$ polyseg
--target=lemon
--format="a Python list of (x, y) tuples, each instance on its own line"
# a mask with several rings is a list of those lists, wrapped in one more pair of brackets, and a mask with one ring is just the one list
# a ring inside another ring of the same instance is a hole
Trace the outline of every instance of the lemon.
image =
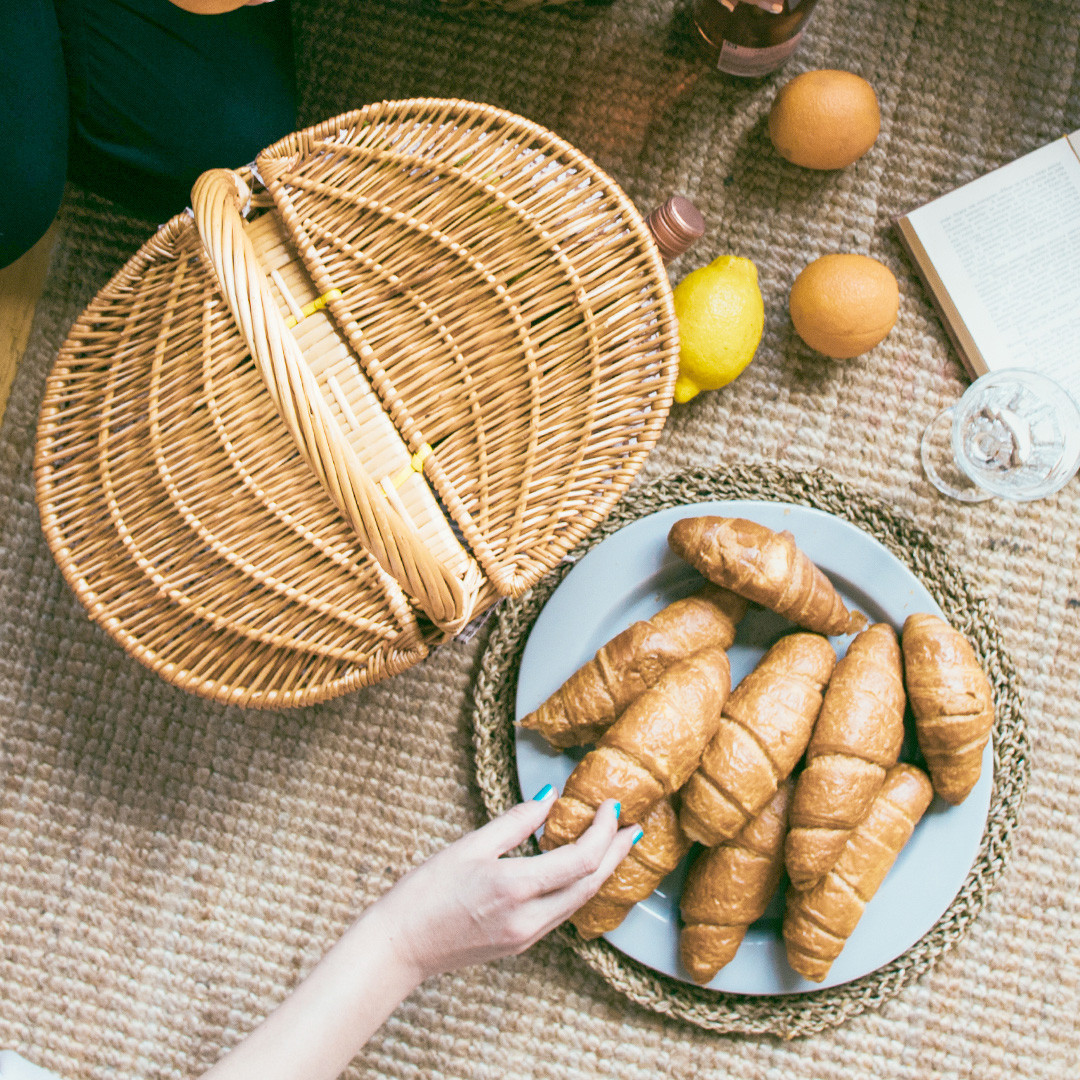
[(764, 326), (764, 308), (755, 265), (748, 259), (735, 256), (721, 256), (711, 263), (692, 272), (674, 289), (673, 296), (681, 343), (679, 369), (674, 394), (675, 402), (686, 403), (701, 391), (723, 387), (737, 377), (751, 361), (760, 342)]

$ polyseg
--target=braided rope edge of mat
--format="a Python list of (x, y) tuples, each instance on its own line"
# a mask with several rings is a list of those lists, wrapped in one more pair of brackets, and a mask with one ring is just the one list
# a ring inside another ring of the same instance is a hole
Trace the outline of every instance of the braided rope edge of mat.
[[(952, 623), (972, 643), (993, 686), (995, 709), (993, 736), (994, 781), (987, 823), (975, 862), (960, 891), (938, 922), (913, 947), (885, 966), (848, 984), (803, 994), (750, 996), (711, 991), (664, 976), (629, 958), (601, 938), (586, 942), (566, 923), (553, 937), (569, 948), (608, 983), (637, 1004), (715, 1032), (798, 1037), (825, 1031), (868, 1009), (877, 1008), (931, 968), (959, 940), (979, 913), (1004, 869), (1028, 781), (1028, 738), (1017, 674), (987, 600), (979, 596), (937, 542), (898, 509), (863, 494), (823, 470), (802, 472), (766, 464), (744, 464), (673, 473), (626, 493), (611, 515), (567, 557), (573, 560), (627, 524), (660, 510), (707, 501), (739, 498), (792, 503), (816, 508), (847, 520), (880, 541), (921, 579)], [(493, 817), (520, 800), (514, 753), (514, 712), (519, 664), (530, 629), (544, 604), (572, 566), (568, 560), (521, 598), (504, 601), (498, 610), (480, 658), (474, 693), (473, 721), (476, 777), (487, 812)], [(539, 851), (532, 838), (520, 850)]]

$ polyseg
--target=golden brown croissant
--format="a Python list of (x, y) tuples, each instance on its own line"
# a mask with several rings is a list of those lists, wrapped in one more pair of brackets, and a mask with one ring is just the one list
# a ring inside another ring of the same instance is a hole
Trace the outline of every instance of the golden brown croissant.
[(733, 836), (761, 811), (804, 753), (820, 708), (824, 690), (837, 659), (828, 639), (816, 634), (795, 633), (780, 639), (736, 688), (727, 700), (717, 732), (705, 749), (700, 765), (683, 789), (680, 822), (689, 837), (711, 847)]
[(718, 846), (707, 849), (695, 860), (688, 874), (680, 905), (684, 924), (680, 936), (680, 953), (683, 965), (697, 983), (707, 983), (732, 960), (750, 925), (763, 915), (780, 882), (783, 859), (783, 846), (793, 785), (790, 779), (783, 783), (762, 811), (733, 838)]
[(900, 649), (894, 630), (887, 624), (879, 623), (858, 634), (834, 670), (806, 754), (806, 764), (797, 781), (791, 813), (790, 831), (785, 844), (785, 864), (794, 889), (805, 890), (817, 883), (835, 862), (852, 828), (860, 821), (884, 780), (887, 771), (898, 759), (903, 739), (905, 702)]
[(635, 622), (600, 649), (596, 656), (576, 672), (545, 703), (519, 721), (523, 727), (537, 730), (554, 747), (563, 748), (594, 742), (641, 692), (653, 685), (665, 669), (677, 661), (711, 644), (727, 650), (735, 639), (736, 625), (746, 612), (747, 600), (710, 584), (698, 593), (668, 605), (649, 620)]
[(710, 581), (780, 614), (806, 629), (829, 635), (853, 633), (866, 625), (865, 616), (848, 611), (839, 595), (823, 572), (797, 547), (791, 534), (786, 531), (778, 533), (747, 519), (704, 516), (681, 519), (669, 531), (669, 544), (674, 552), (693, 566)]
[(966, 798), (979, 778), (984, 750), (992, 727), (994, 715), (992, 689), (971, 646), (963, 636), (938, 617), (922, 613), (910, 615), (903, 626), (902, 641), (908, 694), (915, 717), (918, 743), (928, 765), (935, 791), (950, 804), (958, 804)]
[(549, 814), (539, 846), (545, 851), (576, 839), (592, 821), (596, 810), (605, 799), (612, 798), (622, 802), (622, 821), (639, 822), (656, 802), (678, 790), (697, 766), (704, 748), (715, 732), (730, 688), (730, 671), (725, 650), (710, 646), (671, 666), (654, 685), (633, 701), (617, 722), (605, 732), (600, 741), (575, 767)]
[(876, 892), (934, 796), (930, 780), (919, 768), (905, 764), (893, 765), (866, 815), (851, 833), (835, 865), (816, 886), (805, 892), (788, 889), (783, 931), (789, 964), (796, 972), (813, 981), (822, 982), (862, 915), (866, 905)]
[(594, 938), (619, 926), (636, 903), (650, 896), (662, 880), (673, 871), (689, 849), (690, 842), (679, 826), (676, 812), (669, 798), (661, 799), (640, 822), (644, 835), (595, 895), (570, 918), (585, 939)]

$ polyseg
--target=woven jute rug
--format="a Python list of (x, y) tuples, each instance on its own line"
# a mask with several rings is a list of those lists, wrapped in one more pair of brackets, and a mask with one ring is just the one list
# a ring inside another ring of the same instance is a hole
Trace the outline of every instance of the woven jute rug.
[[(554, 129), (605, 167), (644, 211), (676, 190), (693, 197), (710, 225), (703, 242), (670, 268), (673, 280), (720, 253), (745, 254), (759, 266), (768, 326), (757, 359), (736, 383), (674, 410), (636, 488), (696, 471), (777, 465), (785, 475), (823, 476), (930, 537), (995, 623), (1020, 680), (1030, 780), (1008, 852), (952, 946), (869, 1008), (800, 1038), (717, 1033), (630, 999), (555, 935), (520, 957), (428, 981), (399, 1008), (351, 1067), (352, 1077), (539, 1078), (1053, 1078), (1074, 1076), (1080, 1053), (1080, 801), (1077, 672), (1080, 655), (1077, 482), (1041, 503), (960, 505), (942, 500), (921, 476), (916, 447), (927, 421), (962, 392), (962, 372), (890, 228), (893, 216), (1080, 125), (1080, 23), (1073, 0), (824, 0), (787, 74), (818, 66), (849, 68), (871, 79), (882, 99), (883, 133), (867, 157), (843, 173), (807, 175), (773, 156), (763, 122), (780, 79), (737, 84), (708, 71), (691, 53), (682, 4), (636, 0), (517, 13), (453, 11), (396, 0), (295, 2), (305, 124), (372, 100), (428, 95), (490, 101)], [(129, 658), (85, 617), (45, 548), (32, 499), (31, 462), (36, 413), (48, 369), (75, 315), (153, 229), (73, 191), (27, 355), (17, 375), (0, 437), (0, 1042), (69, 1078), (194, 1077), (278, 1003), (354, 915), (414, 863), (486, 819), (473, 745), (474, 688), (489, 635), (443, 648), (416, 670), (326, 705), (274, 715), (216, 706), (173, 689)], [(900, 324), (880, 347), (858, 360), (828, 363), (799, 345), (786, 314), (787, 289), (811, 257), (836, 250), (867, 251), (894, 269), (901, 286)]]

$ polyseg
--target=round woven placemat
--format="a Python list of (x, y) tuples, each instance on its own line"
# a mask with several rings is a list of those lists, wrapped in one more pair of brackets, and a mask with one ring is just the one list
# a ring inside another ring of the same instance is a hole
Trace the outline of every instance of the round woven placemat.
[(744, 996), (707, 990), (666, 977), (628, 958), (602, 939), (584, 942), (568, 924), (557, 932), (563, 942), (611, 985), (639, 1004), (714, 1031), (794, 1037), (823, 1031), (898, 994), (904, 986), (931, 968), (960, 938), (977, 915), (1002, 872), (1028, 781), (1028, 744), (1017, 675), (987, 600), (978, 596), (939, 544), (898, 510), (862, 494), (824, 471), (802, 472), (756, 464), (675, 473), (628, 493), (604, 522), (557, 568), (522, 598), (503, 602), (483, 650), (475, 690), (474, 730), (477, 780), (488, 813), (496, 815), (521, 799), (515, 766), (513, 720), (519, 663), (532, 623), (575, 559), (626, 524), (663, 509), (718, 499), (755, 499), (808, 505), (845, 519), (879, 540), (920, 578), (956, 628), (971, 641), (994, 687), (994, 782), (986, 829), (974, 864), (959, 893), (936, 925), (908, 951), (878, 970), (845, 985), (799, 995)]

